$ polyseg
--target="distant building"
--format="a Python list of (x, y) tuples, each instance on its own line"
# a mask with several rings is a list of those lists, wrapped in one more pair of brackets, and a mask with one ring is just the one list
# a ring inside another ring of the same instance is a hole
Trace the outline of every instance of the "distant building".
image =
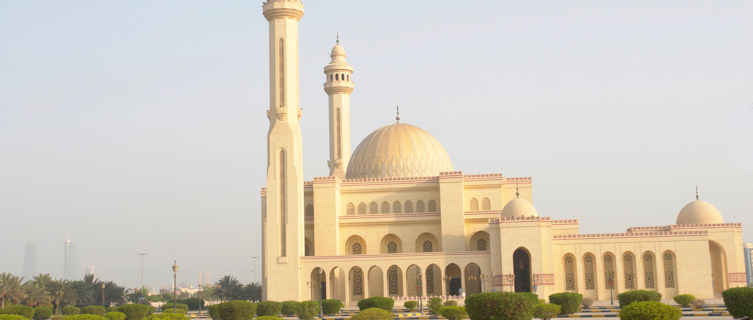
[(83, 268), (83, 274), (84, 276), (89, 275), (95, 275), (95, 266), (89, 265), (85, 265)]
[(75, 245), (70, 239), (68, 236), (64, 244), (64, 259), (63, 274), (63, 278), (67, 280), (75, 280), (78, 278), (76, 272), (77, 268), (76, 266)]
[(198, 275), (198, 284), (200, 287), (206, 285), (210, 285), (211, 283), (211, 270), (207, 271), (199, 272)]
[(22, 276), (26, 279), (32, 279), (36, 274), (36, 250), (37, 246), (35, 241), (33, 240), (26, 243), (24, 253), (24, 263), (23, 272)]
[(753, 287), (753, 243), (745, 243), (743, 247), (744, 253), (745, 264), (746, 272), (747, 284), (749, 287)]

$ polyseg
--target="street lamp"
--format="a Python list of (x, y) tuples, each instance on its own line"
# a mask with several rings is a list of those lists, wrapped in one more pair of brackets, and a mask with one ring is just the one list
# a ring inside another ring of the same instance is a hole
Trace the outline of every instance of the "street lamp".
[(606, 270), (607, 282), (607, 283), (610, 287), (610, 305), (613, 305), (614, 303), (613, 299), (614, 285), (614, 271), (610, 270), (608, 270), (607, 272)]
[(177, 313), (177, 274), (178, 268), (177, 261), (174, 261), (174, 266), (173, 264), (172, 269), (174, 273), (174, 286), (173, 290), (174, 298), (174, 313), (178, 314)]
[(422, 286), (422, 277), (421, 272), (422, 271), (418, 270), (416, 275), (413, 279), (416, 281), (416, 292), (418, 296), (419, 302), (419, 310), (421, 313), (423, 309), (422, 304), (422, 297), (423, 293)]
[(443, 279), (446, 283), (447, 294), (448, 296), (451, 295), (450, 286), (450, 282), (452, 278), (451, 276), (447, 275), (446, 275), (442, 277), (442, 281)]
[[(320, 318), (323, 318), (323, 298), (321, 294), (321, 282), (326, 275), (323, 269), (319, 268), (319, 272), (317, 272), (317, 273), (319, 277), (319, 288), (320, 292), (319, 293), (320, 297), (319, 302), (320, 306), (319, 315)], [(313, 291), (314, 283), (310, 281), (305, 282), (309, 288)]]
[(102, 304), (104, 308), (105, 306), (104, 300), (105, 296), (105, 283), (103, 283), (105, 282), (101, 283), (102, 293)]

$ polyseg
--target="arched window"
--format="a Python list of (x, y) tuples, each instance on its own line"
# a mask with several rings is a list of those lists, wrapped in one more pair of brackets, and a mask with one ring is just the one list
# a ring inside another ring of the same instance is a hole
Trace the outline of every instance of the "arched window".
[(433, 244), (431, 241), (427, 240), (425, 241), (424, 241), (422, 246), (423, 250), (423, 252), (433, 252)]
[(565, 289), (569, 291), (575, 291), (576, 289), (575, 257), (571, 254), (566, 254), (563, 259), (564, 260), (565, 274)]
[(675, 262), (674, 256), (672, 252), (666, 251), (663, 256), (664, 266), (664, 272), (665, 288), (676, 288), (675, 279), (675, 271), (674, 260)]
[(482, 210), (491, 210), (490, 207), (490, 199), (488, 198), (484, 198), (482, 201)]
[(584, 255), (584, 268), (585, 282), (586, 290), (595, 290), (595, 272), (596, 274), (595, 265), (595, 260), (593, 254), (588, 253)]
[(363, 215), (367, 213), (367, 211), (366, 204), (362, 202), (358, 204), (358, 213), (359, 215)]
[(394, 201), (393, 204), (393, 213), (400, 213), (402, 212), (401, 205), (399, 201)]
[(625, 283), (625, 288), (630, 290), (635, 289), (635, 258), (633, 254), (628, 252), (623, 255), (623, 263)]
[(428, 202), (428, 206), (427, 211), (430, 212), (435, 212), (439, 211), (437, 209), (436, 201), (434, 200), (429, 200)]
[(353, 295), (358, 296), (363, 295), (364, 292), (363, 287), (363, 282), (364, 284), (363, 277), (363, 273), (362, 269), (358, 267), (354, 267), (352, 274), (352, 278), (353, 282), (352, 285), (352, 289)]
[(391, 212), (390, 209), (390, 205), (387, 201), (383, 201), (381, 205), (381, 213), (386, 214)]
[(378, 204), (375, 202), (371, 202), (370, 204), (370, 208), (369, 213), (372, 214), (378, 214)]
[(387, 253), (394, 254), (392, 253), (397, 253), (397, 245), (394, 241), (390, 241), (387, 245)]
[(416, 212), (422, 213), (420, 212), (425, 212), (425, 204), (423, 200), (418, 200), (416, 204)]
[(348, 82), (350, 80), (350, 76), (348, 73), (347, 78)]
[(313, 217), (314, 213), (314, 206), (311, 204), (307, 204), (305, 210), (305, 216), (309, 217)]
[(477, 251), (486, 251), (487, 249), (487, 243), (485, 239), (479, 239), (476, 243)]
[(346, 214), (349, 215), (355, 215), (355, 207), (353, 203), (348, 203), (346, 207)]
[[(286, 237), (287, 213), (287, 209), (286, 205), (287, 201), (286, 194), (287, 196), (286, 187), (287, 176), (286, 167), (286, 154), (285, 150), (280, 150), (279, 157), (279, 171), (280, 191), (279, 195), (280, 203), (280, 241), (280, 256), (285, 257), (286, 255)], [(281, 40), (281, 48), (282, 46), (282, 38)]]
[(335, 74), (335, 80), (339, 80), (339, 74)]
[(352, 245), (352, 254), (354, 255), (358, 255), (362, 254), (362, 245), (359, 243), (357, 242)]
[(615, 273), (615, 258), (610, 252), (604, 255), (605, 282), (605, 289), (614, 289)]
[(413, 205), (411, 201), (409, 200), (405, 202), (405, 213), (412, 213), (413, 211)]
[(650, 252), (645, 252), (643, 256), (644, 274), (645, 288), (649, 289), (653, 289), (656, 287), (655, 282), (655, 262), (653, 254)]
[(479, 209), (479, 204), (477, 199), (476, 198), (472, 198), (470, 202), (470, 211), (478, 211)]

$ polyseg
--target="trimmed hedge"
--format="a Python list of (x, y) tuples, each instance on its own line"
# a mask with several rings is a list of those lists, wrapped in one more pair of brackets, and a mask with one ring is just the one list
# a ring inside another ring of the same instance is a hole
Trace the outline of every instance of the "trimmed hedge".
[(534, 307), (533, 313), (533, 317), (538, 318), (542, 320), (546, 320), (550, 319), (555, 318), (560, 314), (561, 307), (556, 304), (544, 303), (540, 303)]
[(753, 317), (753, 288), (749, 287), (738, 287), (728, 289), (722, 292), (722, 296), (726, 307), (730, 314), (735, 318)]
[(212, 305), (208, 306), (207, 311), (210, 317), (214, 320), (220, 320), (219, 313), (219, 307), (216, 303), (215, 305)]
[(34, 309), (28, 306), (11, 304), (12, 305), (6, 305), (5, 308), (0, 309), (0, 314), (14, 315), (18, 315), (23, 317), (26, 319), (32, 319), (34, 313)]
[(280, 314), (282, 307), (282, 303), (275, 301), (264, 301), (257, 303), (256, 316), (275, 316)]
[(394, 300), (390, 298), (384, 297), (370, 297), (372, 298), (363, 299), (358, 302), (358, 306), (361, 311), (371, 308), (379, 308), (391, 312), (394, 306)]
[(337, 314), (341, 312), (341, 310), (344, 306), (343, 302), (337, 299), (324, 299), (326, 300), (322, 300), (322, 304), (323, 314), (331, 315), (333, 314)]
[(461, 306), (444, 306), (440, 308), (440, 315), (445, 318), (449, 320), (456, 320), (463, 319), (467, 318), (467, 314), (465, 308)]
[(110, 312), (106, 312), (103, 316), (109, 319), (110, 320), (125, 320), (126, 316), (124, 313), (116, 311), (112, 311)]
[(696, 298), (694, 295), (690, 294), (682, 294), (674, 297), (673, 300), (677, 303), (683, 307), (689, 307), (690, 305)]
[(395, 316), (389, 311), (379, 308), (369, 308), (359, 312), (358, 314), (352, 316), (350, 320), (393, 320)]
[(304, 320), (312, 320), (318, 316), (320, 310), (320, 306), (318, 301), (309, 300), (300, 302), (298, 309), (296, 313), (299, 319)]
[(20, 315), (12, 314), (0, 314), (0, 320), (26, 320), (28, 319)]
[(102, 316), (101, 316), (89, 314), (78, 314), (76, 315), (67, 316), (66, 315), (65, 320), (107, 320), (109, 319)]
[(200, 308), (204, 308), (205, 304), (204, 300), (199, 298), (193, 297), (194, 298), (182, 299), (177, 299), (177, 302), (182, 304), (186, 304), (188, 306), (188, 310), (199, 310)]
[(457, 306), (457, 301), (453, 300), (447, 300), (442, 303), (443, 306)]
[(654, 301), (636, 301), (622, 308), (621, 309), (618, 315), (621, 320), (678, 320), (682, 315), (682, 311), (676, 307)]
[(49, 319), (52, 315), (52, 308), (50, 307), (38, 307), (34, 309), (34, 312), (32, 318), (35, 320), (44, 320)]
[(293, 316), (296, 314), (297, 310), (299, 307), (299, 302), (290, 300), (288, 301), (284, 301), (282, 302), (282, 306), (280, 312), (281, 313), (286, 316)]
[(146, 318), (150, 313), (152, 309), (150, 305), (136, 304), (126, 304), (117, 307), (116, 311), (124, 313), (126, 316), (126, 320), (142, 320)]
[[(178, 310), (186, 310), (186, 312), (189, 308), (187, 304), (180, 303), (176, 303), (178, 304), (175, 304), (175, 309)], [(169, 310), (173, 310), (173, 303), (166, 303), (162, 305), (161, 309), (164, 311)]]
[(428, 308), (430, 314), (437, 317), (442, 306), (442, 302), (441, 298), (435, 297), (433, 297), (429, 299)]
[(80, 308), (73, 306), (69, 305), (62, 308), (62, 314), (65, 315), (69, 316), (72, 315), (76, 315), (80, 314)]
[(96, 305), (90, 305), (82, 308), (81, 309), (81, 313), (84, 314), (104, 315), (106, 312), (106, 308), (102, 306)]
[(248, 320), (252, 319), (255, 314), (257, 305), (253, 303), (247, 301), (237, 300), (232, 300), (217, 305), (218, 309), (219, 317), (224, 320)]
[(553, 304), (559, 305), (561, 309), (560, 312), (562, 314), (571, 314), (579, 311), (582, 304), (582, 300), (583, 298), (582, 294), (569, 292), (562, 293), (556, 293), (549, 296), (549, 302)]
[(403, 305), (408, 311), (412, 311), (417, 308), (418, 304), (416, 301), (405, 301)]
[(495, 319), (518, 320), (529, 320), (532, 318), (533, 308), (538, 302), (532, 300), (529, 296), (511, 292), (491, 292), (489, 293), (472, 294), (465, 299), (465, 308), (471, 320), (486, 320)]
[(620, 294), (618, 296), (619, 303), (621, 308), (630, 304), (634, 302), (645, 301), (651, 301), (660, 302), (662, 297), (661, 293), (655, 291), (641, 290), (630, 290), (632, 291), (627, 291)]

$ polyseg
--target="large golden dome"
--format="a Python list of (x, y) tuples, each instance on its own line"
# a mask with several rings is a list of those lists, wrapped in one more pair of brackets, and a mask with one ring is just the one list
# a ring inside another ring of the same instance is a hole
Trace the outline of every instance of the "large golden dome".
[(677, 217), (676, 224), (680, 225), (685, 224), (717, 224), (724, 223), (722, 216), (718, 210), (710, 203), (700, 200), (696, 200), (689, 203), (684, 207), (681, 210)]
[(381, 178), (393, 178), (438, 176), (440, 172), (453, 171), (453, 166), (447, 153), (438, 140), (425, 131), (415, 126), (402, 123), (396, 123), (379, 128), (367, 136), (356, 148), (348, 164), (346, 179)]

